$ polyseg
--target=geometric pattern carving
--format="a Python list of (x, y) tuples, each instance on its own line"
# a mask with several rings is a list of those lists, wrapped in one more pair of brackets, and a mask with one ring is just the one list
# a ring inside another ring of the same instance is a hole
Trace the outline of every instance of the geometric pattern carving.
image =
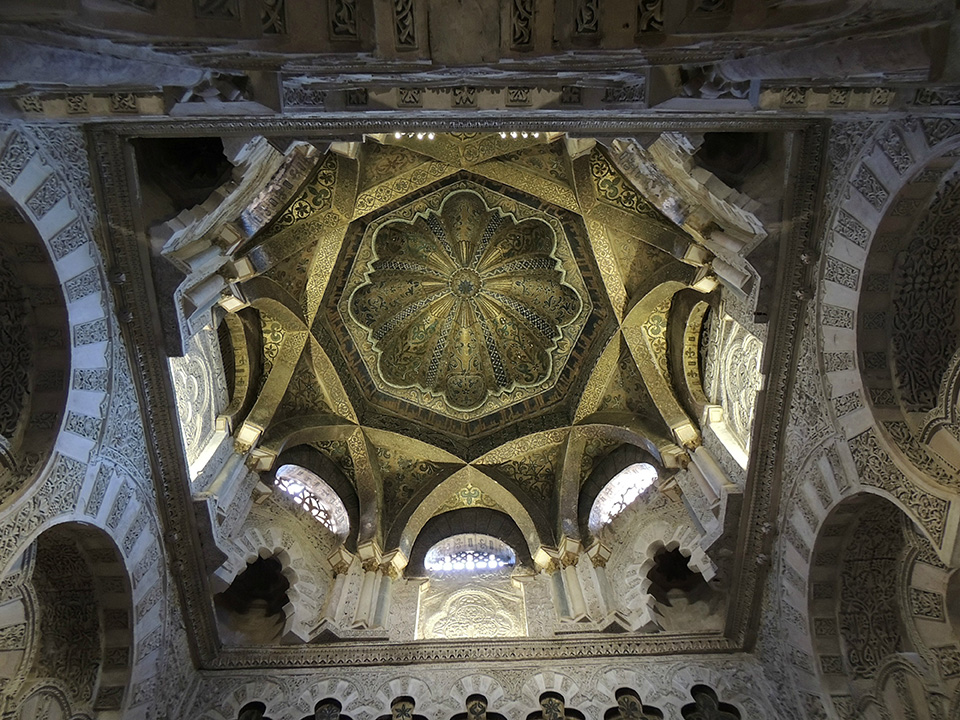
[(13, 184), (35, 152), (34, 147), (23, 135), (18, 133), (13, 135), (7, 144), (0, 159), (0, 180), (8, 186)]
[(851, 183), (875, 209), (879, 210), (889, 197), (889, 192), (883, 185), (871, 169), (865, 165), (861, 165), (858, 172), (853, 179)]

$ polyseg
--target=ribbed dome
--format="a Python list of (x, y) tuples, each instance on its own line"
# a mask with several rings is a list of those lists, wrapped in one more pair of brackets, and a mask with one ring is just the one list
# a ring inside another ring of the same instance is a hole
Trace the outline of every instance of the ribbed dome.
[(578, 317), (583, 305), (574, 288), (565, 283), (561, 264), (555, 255), (556, 239), (554, 228), (536, 219), (518, 220), (499, 209), (490, 209), (479, 195), (466, 190), (448, 194), (437, 212), (432, 210), (416, 215), (412, 221), (396, 220), (380, 226), (374, 239), (374, 258), (369, 264), (365, 282), (352, 295), (349, 307), (354, 319), (368, 329), (383, 380), (396, 387), (417, 387), (442, 397), (449, 406), (462, 411), (480, 407), (489, 395), (543, 383), (551, 374), (552, 355), (562, 335), (561, 329)]

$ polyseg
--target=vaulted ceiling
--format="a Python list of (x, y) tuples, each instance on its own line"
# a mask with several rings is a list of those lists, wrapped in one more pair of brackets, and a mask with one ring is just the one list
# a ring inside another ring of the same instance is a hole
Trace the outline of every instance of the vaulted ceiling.
[[(240, 306), (229, 320), (228, 365), (258, 370), (234, 382), (233, 420), (257, 436), (260, 448), (275, 454), (296, 444), (311, 443), (353, 478), (358, 464), (369, 464), (381, 482), (384, 507), (399, 509), (470, 465), (460, 484), (468, 485), (476, 470), (507, 486), (531, 508), (552, 498), (561, 480), (579, 489), (598, 459), (623, 442), (644, 447), (663, 463), (662, 451), (679, 452), (676, 428), (697, 426), (683, 406), (689, 394), (683, 378), (673, 379), (667, 354), (682, 352), (682, 341), (666, 341), (672, 297), (697, 280), (697, 265), (685, 259), (694, 240), (627, 181), (600, 145), (572, 143), (559, 134), (451, 133), (431, 137), (400, 133), (375, 136), (320, 157), (291, 198), (239, 252), (258, 271), (234, 285)], [(259, 327), (252, 335), (239, 318)]]

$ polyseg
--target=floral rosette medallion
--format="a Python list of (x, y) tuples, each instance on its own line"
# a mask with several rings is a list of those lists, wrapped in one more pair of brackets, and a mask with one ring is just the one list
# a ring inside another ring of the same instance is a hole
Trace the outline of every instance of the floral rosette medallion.
[(376, 226), (363, 281), (349, 296), (349, 315), (367, 331), (366, 341), (375, 354), (377, 375), (392, 389), (412, 388), (429, 397), (442, 400), (448, 410), (461, 414), (484, 409), (491, 399), (523, 390), (541, 390), (554, 381), (559, 348), (569, 353), (573, 337), (565, 337), (564, 330), (587, 315), (581, 293), (568, 282), (568, 269), (557, 252), (563, 227), (529, 213), (525, 218), (491, 205), (476, 191), (461, 189), (446, 194), (437, 208), (424, 207), (409, 218), (391, 219)]

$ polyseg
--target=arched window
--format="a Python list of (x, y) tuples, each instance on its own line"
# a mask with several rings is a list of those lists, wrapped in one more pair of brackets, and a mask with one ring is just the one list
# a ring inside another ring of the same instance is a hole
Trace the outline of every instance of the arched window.
[(344, 539), (349, 534), (349, 518), (343, 503), (335, 491), (322, 479), (314, 473), (298, 465), (288, 464), (280, 467), (276, 473), (276, 486), (289, 495), (301, 506), (313, 515), (319, 522), (336, 535)]
[(506, 568), (513, 568), (516, 563), (516, 554), (512, 548), (501, 540), (487, 535), (470, 533), (451, 536), (437, 543), (427, 551), (424, 562), (425, 569), (431, 572), (442, 573), (475, 573), (496, 572)]
[(641, 462), (629, 465), (614, 476), (596, 497), (590, 512), (588, 524), (591, 533), (596, 533), (613, 519), (621, 513), (655, 482), (658, 476), (656, 469), (648, 463)]

